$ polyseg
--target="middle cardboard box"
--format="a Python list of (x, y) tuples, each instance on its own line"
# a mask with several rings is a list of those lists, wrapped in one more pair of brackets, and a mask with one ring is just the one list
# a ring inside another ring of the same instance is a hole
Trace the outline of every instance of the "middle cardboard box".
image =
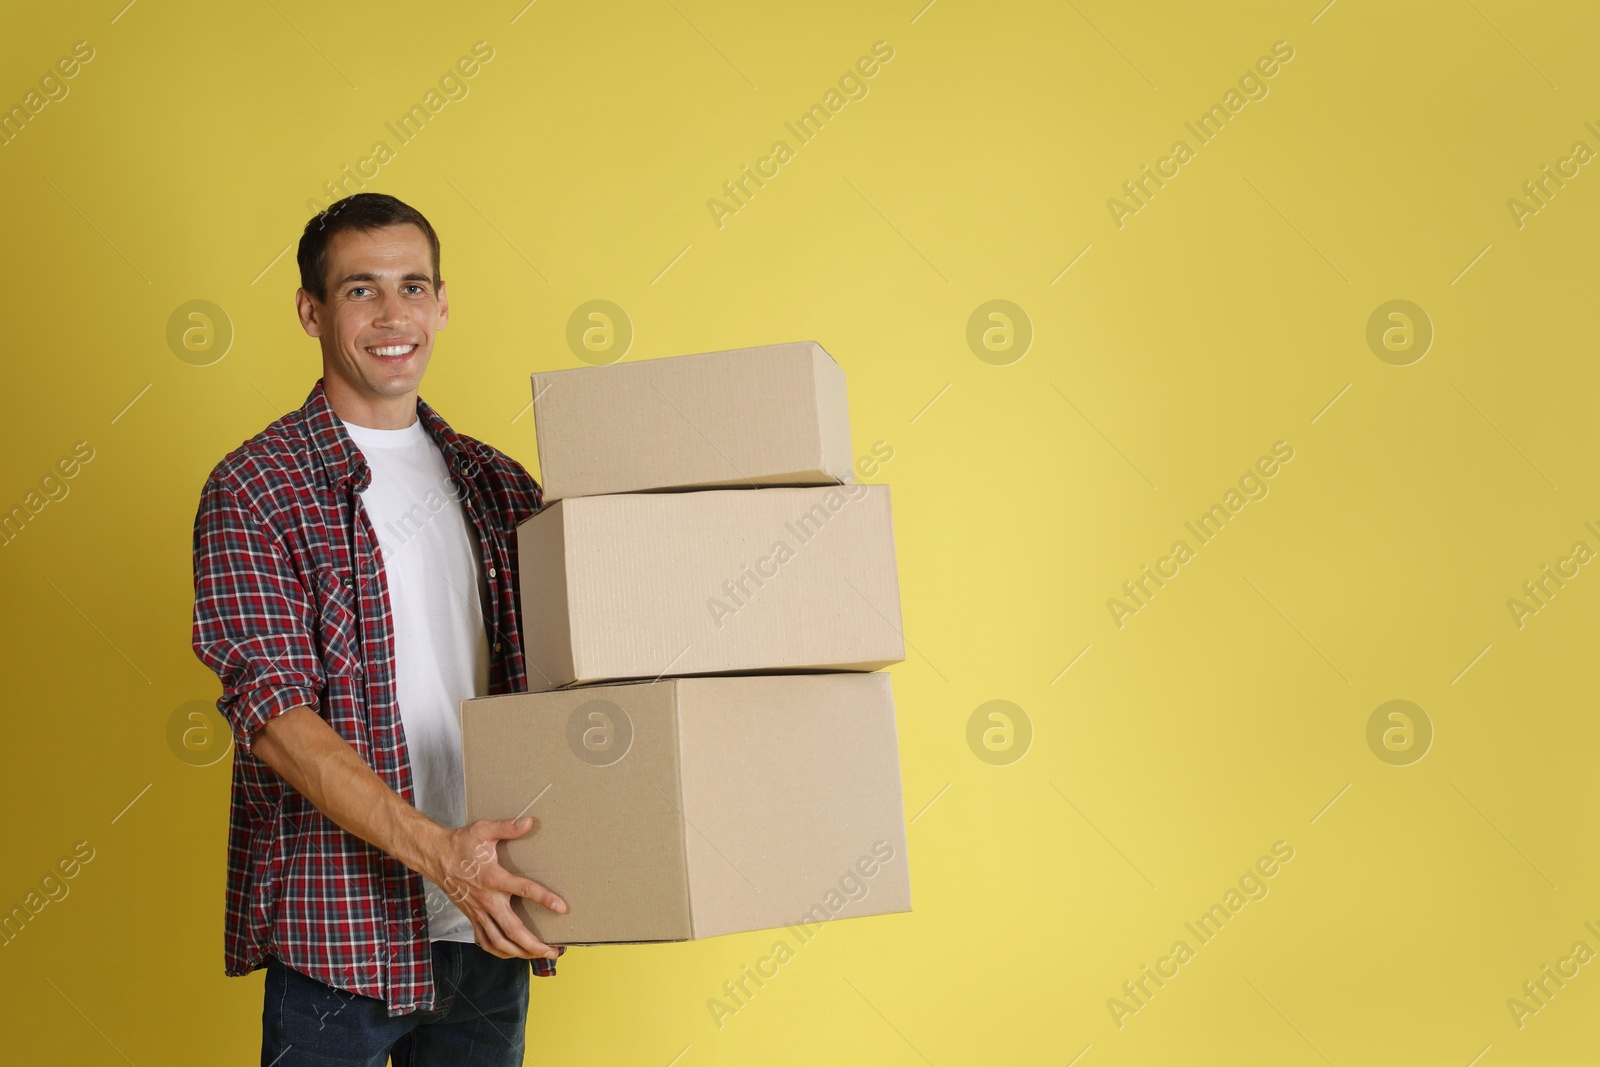
[(604, 681), (742, 672), (873, 671), (904, 659), (889, 487), (878, 483), (813, 487), (651, 492), (563, 498), (519, 524), (518, 555), (528, 686), (531, 692)]

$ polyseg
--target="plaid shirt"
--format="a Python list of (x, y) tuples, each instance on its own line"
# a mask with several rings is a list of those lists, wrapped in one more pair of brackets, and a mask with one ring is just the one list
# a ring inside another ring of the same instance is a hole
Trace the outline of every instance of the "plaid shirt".
[[(202, 491), (194, 529), (193, 651), (220, 678), (224, 692), (216, 704), (232, 727), (235, 749), (227, 858), (225, 972), (236, 977), (264, 966), (267, 953), (331, 986), (387, 1001), (389, 1017), (434, 1008), (436, 1000), (423, 876), (330, 820), (250, 750), (251, 735), (270, 717), (301, 704), (315, 709), (402, 799), (415, 804), (410, 758), (397, 703), (390, 601), (377, 538), (357, 495), (370, 484), (371, 470), (328, 402), (319, 378), (303, 406), (278, 420), (216, 464)], [(542, 489), (520, 464), (486, 444), (456, 432), (420, 397), (417, 415), (445, 458), (477, 535), (489, 588), (484, 611), (490, 651), (489, 693), (526, 690), (516, 558), (516, 525), (542, 507)], [(533, 974), (554, 976), (556, 960), (532, 959)]]

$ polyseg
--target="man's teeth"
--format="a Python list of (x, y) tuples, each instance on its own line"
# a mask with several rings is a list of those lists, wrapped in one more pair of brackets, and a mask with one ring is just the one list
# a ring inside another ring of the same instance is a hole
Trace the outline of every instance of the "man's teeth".
[(379, 356), (397, 356), (407, 354), (417, 346), (408, 344), (373, 348), (366, 349), (372, 353)]

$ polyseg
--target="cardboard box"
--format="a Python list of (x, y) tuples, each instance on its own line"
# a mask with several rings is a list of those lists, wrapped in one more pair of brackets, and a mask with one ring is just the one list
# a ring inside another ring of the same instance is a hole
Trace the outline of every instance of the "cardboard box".
[(534, 412), (541, 483), (546, 500), (647, 490), (707, 487), (846, 484), (854, 480), (844, 372), (815, 340), (532, 374)]
[(514, 912), (547, 945), (674, 941), (795, 925), (798, 938), (812, 922), (912, 910), (893, 703), (889, 675), (877, 673), (692, 678), (474, 698), (460, 703), (467, 820), (535, 817), (534, 830), (499, 845), (500, 862), (512, 873), (538, 881), (563, 897), (571, 910), (559, 915), (526, 898), (512, 897)]
[(848, 486), (628, 494), (563, 499), (524, 521), (518, 528), (519, 580), (529, 690), (545, 690), (578, 683), (745, 671), (874, 670), (905, 659), (888, 485), (853, 484)]

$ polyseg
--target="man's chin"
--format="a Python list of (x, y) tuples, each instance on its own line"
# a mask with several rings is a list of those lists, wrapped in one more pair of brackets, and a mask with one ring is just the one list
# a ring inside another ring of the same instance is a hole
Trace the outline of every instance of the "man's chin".
[(382, 396), (403, 396), (418, 389), (425, 365), (417, 365), (412, 359), (402, 363), (374, 366), (369, 363), (365, 370), (363, 377), (370, 389)]

